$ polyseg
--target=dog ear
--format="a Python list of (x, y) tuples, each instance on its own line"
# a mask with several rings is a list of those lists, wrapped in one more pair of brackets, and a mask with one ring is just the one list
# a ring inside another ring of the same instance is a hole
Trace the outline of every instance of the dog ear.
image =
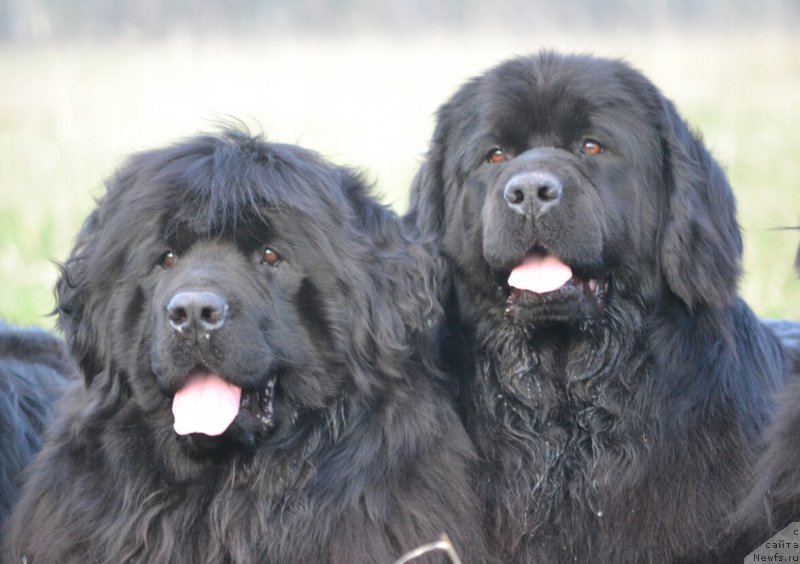
[(99, 213), (96, 209), (86, 219), (79, 233), (70, 257), (60, 267), (60, 274), (55, 287), (57, 300), (56, 311), (58, 318), (58, 324), (64, 335), (71, 351), (82, 371), (87, 385), (91, 383), (93, 376), (102, 370), (103, 364), (99, 349), (100, 340), (91, 318), (87, 303), (92, 295), (89, 286), (89, 258), (87, 254), (94, 245), (97, 232), (99, 228)]
[(665, 117), (662, 134), (664, 182), (667, 189), (668, 209), (660, 242), (660, 257), (664, 275), (671, 290), (691, 309), (703, 305), (720, 308), (731, 304), (736, 295), (739, 276), (741, 271), (742, 239), (739, 226), (736, 220), (736, 205), (734, 195), (722, 169), (695, 134), (689, 128), (679, 115), (671, 102), (662, 98), (662, 106)]
[(425, 242), (436, 244), (443, 237), (445, 212), (444, 195), (448, 188), (446, 178), (463, 180), (457, 170), (446, 170), (448, 164), (445, 160), (453, 136), (457, 134), (455, 116), (461, 113), (455, 110), (463, 104), (462, 99), (471, 95), (473, 88), (462, 88), (450, 101), (441, 106), (437, 112), (436, 126), (424, 161), (411, 184), (409, 204), (404, 220), (407, 225), (414, 227)]
[(379, 255), (371, 270), (379, 277), (378, 284), (385, 286), (386, 295), (391, 297), (391, 307), (400, 314), (405, 327), (417, 331), (427, 331), (440, 316), (439, 301), (435, 298), (444, 279), (443, 261), (437, 258), (423, 242), (413, 225), (401, 222), (394, 212), (379, 203), (368, 194), (365, 185), (358, 176), (348, 171), (344, 177), (345, 190), (354, 206), (360, 235), (368, 240)]
[[(353, 219), (343, 223), (346, 239), (352, 241), (350, 256), (356, 263), (348, 261), (336, 266), (348, 268), (340, 280), (348, 296), (348, 330), (350, 337), (350, 376), (359, 392), (368, 395), (388, 393), (385, 386), (408, 377), (407, 369), (418, 362), (434, 375), (436, 351), (432, 337), (442, 318), (440, 303), (436, 298), (438, 285), (443, 279), (441, 264), (417, 238), (415, 230), (404, 224), (394, 212), (371, 197), (359, 176), (346, 171), (342, 178), (342, 186), (349, 204), (348, 216)], [(373, 377), (377, 371), (382, 378)]]
[(408, 225), (417, 230), (420, 235), (438, 242), (442, 234), (444, 216), (443, 191), (444, 187), (441, 168), (441, 159), (433, 157), (432, 152), (439, 150), (435, 147), (430, 150), (427, 161), (421, 166), (412, 182), (408, 209), (403, 221)]

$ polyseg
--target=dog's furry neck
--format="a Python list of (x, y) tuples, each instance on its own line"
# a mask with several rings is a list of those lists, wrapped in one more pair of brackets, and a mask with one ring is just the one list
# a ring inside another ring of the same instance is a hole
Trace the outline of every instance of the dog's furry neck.
[[(461, 343), (452, 349), (458, 357), (446, 361), (458, 365), (454, 373), (463, 374), (461, 403), (468, 429), (489, 469), (484, 475), (492, 476), (491, 481), (482, 481), (482, 493), (490, 503), (490, 528), (498, 538), (505, 538), (510, 555), (527, 552), (522, 546), (534, 539), (559, 538), (565, 524), (552, 524), (548, 508), (570, 506), (573, 519), (602, 518), (601, 483), (596, 476), (607, 476), (612, 466), (624, 467), (629, 458), (643, 456), (647, 438), (637, 444), (633, 438), (637, 425), (623, 417), (626, 404), (633, 401), (645, 378), (647, 356), (642, 319), (628, 320), (632, 326), (623, 328), (612, 320), (590, 327), (553, 327), (538, 332), (508, 321), (493, 324), (457, 321), (451, 324), (450, 336)], [(590, 539), (573, 539), (587, 546), (565, 550), (580, 553), (590, 549)], [(472, 357), (459, 356), (466, 350), (474, 352)], [(519, 515), (527, 515), (526, 523), (519, 519)], [(484, 311), (479, 316), (492, 315)]]
[[(653, 538), (642, 538), (644, 561), (666, 561), (704, 548), (682, 538), (660, 539), (655, 532), (664, 517), (652, 516), (653, 500), (637, 494), (663, 488), (660, 495), (669, 496), (669, 478), (651, 470), (670, 466), (672, 460), (693, 460), (694, 469), (675, 469), (708, 490), (708, 475), (727, 485), (728, 496), (715, 500), (711, 513), (735, 502), (738, 475), (755, 439), (740, 430), (758, 428), (758, 422), (741, 425), (735, 398), (761, 396), (755, 389), (749, 396), (731, 388), (750, 384), (725, 380), (737, 356), (726, 349), (724, 333), (737, 330), (724, 312), (701, 312), (691, 315), (679, 306), (661, 312), (619, 297), (607, 306), (603, 319), (582, 327), (554, 326), (538, 332), (480, 310), (482, 300), (469, 301), (469, 291), (462, 286), (448, 311), (460, 313), (461, 319), (450, 319), (445, 358), (452, 373), (460, 375), (462, 413), (484, 463), (479, 485), (488, 507), (489, 529), (504, 549), (507, 560), (521, 562), (596, 556), (599, 561), (613, 561), (622, 554), (613, 544), (625, 545), (626, 529), (645, 531)], [(690, 500), (661, 500), (663, 514), (691, 521)], [(718, 435), (719, 447), (710, 448), (694, 434), (700, 427), (709, 435)], [(704, 541), (713, 542), (724, 526), (722, 513), (699, 518), (719, 521), (719, 529)], [(670, 347), (653, 347), (655, 340), (674, 339)], [(660, 358), (656, 350), (673, 350), (676, 358)], [(716, 347), (718, 360), (707, 359), (707, 351)], [(757, 322), (749, 311), (750, 325), (744, 330), (753, 331)], [(753, 373), (767, 374), (770, 369), (760, 365)], [(707, 366), (700, 375), (691, 366)], [(687, 536), (696, 527), (686, 523)], [(638, 520), (652, 521), (649, 526), (640, 525)], [(701, 386), (704, 392), (689, 393)], [(662, 328), (656, 334), (650, 326)]]

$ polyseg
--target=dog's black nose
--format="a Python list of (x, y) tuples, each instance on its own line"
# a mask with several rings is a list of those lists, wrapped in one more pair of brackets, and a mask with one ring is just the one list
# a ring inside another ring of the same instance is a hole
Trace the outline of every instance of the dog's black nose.
[(214, 292), (202, 291), (185, 291), (176, 293), (167, 304), (167, 314), (169, 322), (175, 332), (187, 338), (192, 338), (201, 333), (208, 334), (221, 328), (227, 319), (228, 311), (228, 305), (224, 298)]
[(503, 195), (510, 208), (519, 213), (523, 214), (532, 211), (536, 213), (542, 213), (560, 201), (563, 190), (560, 180), (554, 175), (543, 172), (528, 172), (516, 175), (509, 180), (505, 186)]

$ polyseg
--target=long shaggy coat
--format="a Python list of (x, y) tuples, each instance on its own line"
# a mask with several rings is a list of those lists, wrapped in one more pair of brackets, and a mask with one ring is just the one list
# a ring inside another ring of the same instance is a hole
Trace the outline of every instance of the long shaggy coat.
[[(357, 174), (324, 162), (318, 155), (294, 146), (266, 143), (260, 137), (232, 129), (133, 156), (108, 183), (107, 192), (85, 223), (57, 284), (59, 319), (73, 354), (79, 359), (86, 384), (73, 389), (32, 468), (12, 520), (5, 562), (96, 562), (245, 563), (388, 562), (446, 532), (466, 562), (486, 561), (476, 499), (467, 481), (475, 453), (457, 417), (438, 385), (425, 334), (436, 308), (430, 298), (431, 258), (403, 236), (394, 215), (370, 198)], [(178, 398), (191, 397), (196, 406), (188, 410)]]
[(733, 193), (719, 165), (661, 92), (640, 73), (620, 61), (546, 53), (509, 60), (467, 82), (441, 108), (429, 153), (416, 179), (408, 218), (446, 261), (451, 285), (445, 296), (449, 331), (442, 344), (450, 372), (460, 385), (462, 414), (482, 459), (479, 487), (487, 513), (485, 526), (507, 562), (733, 562), (738, 534), (728, 528), (731, 511), (746, 493), (748, 477), (772, 409), (772, 395), (781, 388), (785, 361), (775, 336), (766, 331), (737, 293), (742, 249)]

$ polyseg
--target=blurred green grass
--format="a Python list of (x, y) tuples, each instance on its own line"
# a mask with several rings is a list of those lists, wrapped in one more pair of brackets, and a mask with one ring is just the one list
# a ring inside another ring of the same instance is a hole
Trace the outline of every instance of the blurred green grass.
[(547, 48), (624, 58), (646, 73), (678, 106), (726, 168), (737, 195), (746, 244), (742, 293), (760, 316), (800, 319), (800, 282), (791, 270), (800, 232), (774, 229), (800, 224), (800, 113), (800, 36), (767, 31), (731, 34), (663, 31), (646, 35), (554, 35), (530, 37), (485, 30), (468, 34), (441, 33), (407, 37), (361, 34), (357, 36), (320, 38), (280, 36), (257, 41), (175, 39), (163, 42), (0, 46), (0, 68), (4, 83), (0, 98), (0, 320), (52, 328), (53, 286), (58, 271), (53, 261), (64, 260), (81, 222), (103, 190), (103, 181), (130, 152), (158, 146), (213, 126), (228, 115), (240, 118), (272, 140), (304, 144), (336, 162), (364, 169), (385, 201), (402, 211), (406, 206), (407, 188), (426, 149), (436, 108), (467, 78), (508, 57)]

